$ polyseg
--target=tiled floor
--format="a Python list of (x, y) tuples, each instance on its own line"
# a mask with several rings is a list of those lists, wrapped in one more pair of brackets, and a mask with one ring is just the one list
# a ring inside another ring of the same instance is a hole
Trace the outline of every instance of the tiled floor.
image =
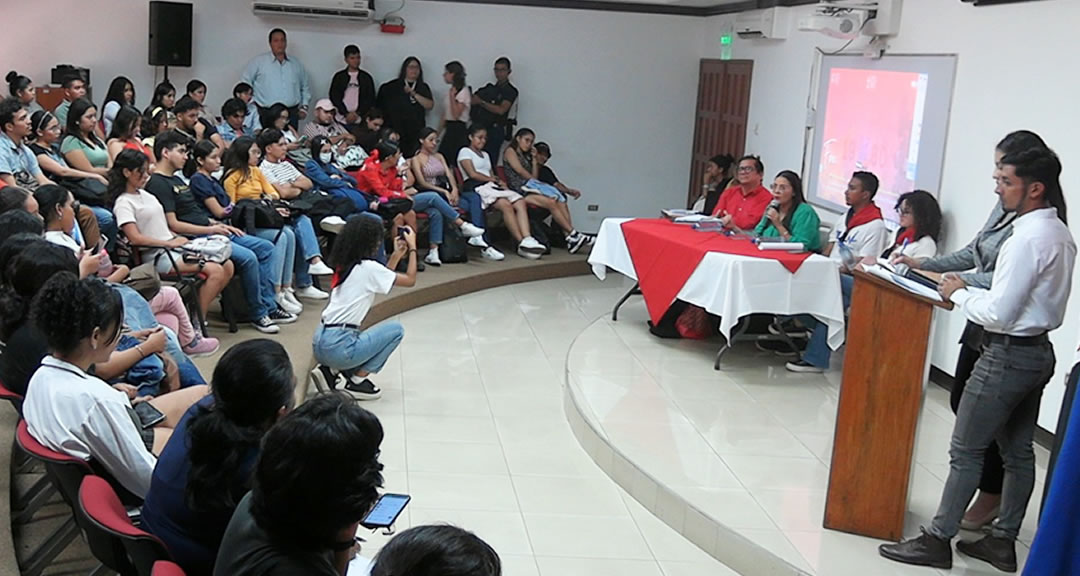
[[(715, 521), (749, 539), (801, 570), (820, 575), (910, 574), (914, 576), (936, 573), (931, 569), (909, 567), (885, 561), (876, 554), (879, 541), (822, 529), (822, 525), (843, 354), (834, 355), (833, 370), (824, 376), (787, 373), (782, 358), (741, 344), (725, 357), (723, 373), (711, 369), (716, 342), (661, 341), (650, 336), (645, 329), (645, 312), (640, 298), (624, 306), (617, 324), (604, 315), (583, 331), (567, 361), (578, 406), (613, 447), (640, 470)], [(931, 384), (927, 392), (918, 437), (906, 532), (913, 534), (934, 515), (948, 470), (948, 444), (953, 420), (947, 392)], [(1018, 551), (1023, 563), (1034, 534), (1048, 454), (1038, 446), (1037, 486), (1022, 529)], [(999, 574), (992, 567), (954, 555), (954, 569), (941, 574)]]
[[(382, 449), (387, 491), (407, 492), (414, 497), (398, 523), (398, 531), (420, 523), (451, 522), (476, 532), (501, 554), (505, 576), (722, 576), (735, 574), (657, 520), (605, 475), (581, 448), (566, 422), (562, 375), (572, 339), (609, 308), (628, 285), (615, 278), (603, 284), (588, 276), (518, 285), (478, 293), (408, 312), (399, 317), (405, 328), (405, 340), (384, 371), (373, 378), (384, 390), (382, 399), (364, 405), (379, 416), (386, 434)], [(382, 534), (364, 534), (369, 541), (362, 554), (371, 557), (388, 538)]]

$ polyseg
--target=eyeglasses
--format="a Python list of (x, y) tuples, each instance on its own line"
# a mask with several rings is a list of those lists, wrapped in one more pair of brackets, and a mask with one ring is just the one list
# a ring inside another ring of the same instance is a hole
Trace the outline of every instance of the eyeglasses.
[(741, 173), (750, 173), (755, 171), (755, 168), (751, 166), (742, 166), (738, 167), (738, 172)]

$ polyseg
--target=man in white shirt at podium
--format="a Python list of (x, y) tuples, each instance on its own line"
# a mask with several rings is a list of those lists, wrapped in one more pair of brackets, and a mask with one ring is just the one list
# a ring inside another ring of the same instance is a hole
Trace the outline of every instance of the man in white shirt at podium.
[(1042, 392), (1054, 372), (1055, 356), (1047, 334), (1061, 325), (1069, 296), (1077, 248), (1066, 225), (1065, 204), (1059, 179), (1062, 168), (1057, 155), (1045, 148), (1035, 148), (1003, 157), (996, 174), (997, 192), (1006, 211), (1017, 213), (1012, 236), (1004, 242), (997, 257), (991, 289), (969, 288), (955, 275), (945, 275), (939, 291), (962, 309), (969, 320), (985, 326), (982, 351), (960, 401), (950, 447), (950, 471), (936, 516), (918, 537), (879, 547), (880, 555), (899, 562), (948, 569), (952, 566), (951, 540), (958, 534), (962, 517), (979, 484), (985, 449), (997, 439), (1005, 465), (1005, 479), (999, 516), (990, 534), (976, 541), (958, 541), (956, 550), (1009, 573), (1017, 570), (1015, 543), (1035, 483), (1035, 460), (1032, 443)]

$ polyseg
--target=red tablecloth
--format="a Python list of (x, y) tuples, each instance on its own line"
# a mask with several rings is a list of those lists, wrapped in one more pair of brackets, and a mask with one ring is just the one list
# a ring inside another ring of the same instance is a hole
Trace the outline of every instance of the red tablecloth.
[(794, 274), (811, 254), (759, 250), (757, 246), (744, 238), (731, 238), (715, 232), (699, 232), (684, 224), (676, 224), (664, 219), (635, 219), (621, 224), (625, 240), (650, 317), (654, 323), (658, 323), (686, 282), (696, 269), (706, 253), (715, 252), (775, 260)]

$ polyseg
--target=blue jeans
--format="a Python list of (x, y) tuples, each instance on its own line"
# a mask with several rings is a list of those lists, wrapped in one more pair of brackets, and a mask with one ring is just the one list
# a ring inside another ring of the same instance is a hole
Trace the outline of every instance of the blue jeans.
[[(155, 328), (159, 325), (148, 303), (138, 292), (127, 286), (120, 284), (109, 284), (121, 296), (124, 307), (124, 323), (134, 331)], [(166, 352), (177, 362), (181, 386), (186, 387), (207, 383), (190, 359), (182, 350), (176, 335), (169, 327), (163, 327), (166, 334)]]
[[(473, 191), (461, 192), (459, 196), (459, 205), (466, 210), (468, 216), (471, 223), (481, 228), (486, 228), (484, 208), (479, 194)], [(487, 240), (487, 234), (485, 234), (483, 239)]]
[[(354, 218), (366, 218), (375, 220), (382, 226), (384, 223), (383, 219), (375, 213), (364, 211), (366, 212), (360, 212), (350, 215), (347, 220), (350, 220)], [(387, 259), (385, 247), (385, 242), (379, 242), (377, 250), (376, 259), (381, 263), (385, 265)]]
[(241, 280), (249, 310), (253, 318), (264, 318), (277, 306), (274, 300), (273, 286), (270, 281), (272, 259), (275, 247), (270, 241), (254, 236), (232, 236), (232, 252), (231, 259)]
[(418, 212), (423, 212), (427, 214), (429, 219), (429, 237), (431, 244), (441, 245), (444, 237), (444, 222), (455, 222), (459, 216), (456, 210), (438, 193), (430, 191), (419, 192), (413, 196), (414, 205), (413, 209)]
[(296, 278), (296, 287), (305, 289), (313, 284), (311, 276), (308, 272), (308, 264), (311, 259), (322, 256), (313, 225), (309, 217), (304, 214), (295, 218), (289, 226), (294, 232), (296, 236), (296, 253), (303, 257), (294, 259), (294, 270)]
[(273, 243), (273, 248), (269, 264), (267, 277), (273, 287), (286, 287), (292, 285), (292, 273), (296, 250), (296, 242), (295, 235), (292, 229), (288, 227), (280, 229), (259, 229), (255, 230), (255, 236)]
[(118, 227), (114, 215), (108, 209), (101, 207), (90, 207), (98, 223), (99, 229), (102, 235), (106, 240), (106, 250), (112, 253), (119, 233)]
[[(812, 328), (812, 333), (802, 357), (803, 361), (820, 368), (829, 369), (831, 357), (831, 351), (828, 345), (828, 326), (811, 315), (804, 314), (796, 316), (797, 320), (805, 326)], [(846, 313), (851, 303), (854, 280), (853, 275), (841, 273), (840, 277), (842, 293), (843, 309)]]
[(319, 363), (332, 369), (349, 374), (360, 371), (375, 373), (380, 371), (393, 351), (397, 348), (403, 338), (404, 332), (402, 325), (394, 321), (387, 321), (363, 330), (345, 327), (326, 328), (321, 323), (315, 333), (313, 340), (314, 356)]

